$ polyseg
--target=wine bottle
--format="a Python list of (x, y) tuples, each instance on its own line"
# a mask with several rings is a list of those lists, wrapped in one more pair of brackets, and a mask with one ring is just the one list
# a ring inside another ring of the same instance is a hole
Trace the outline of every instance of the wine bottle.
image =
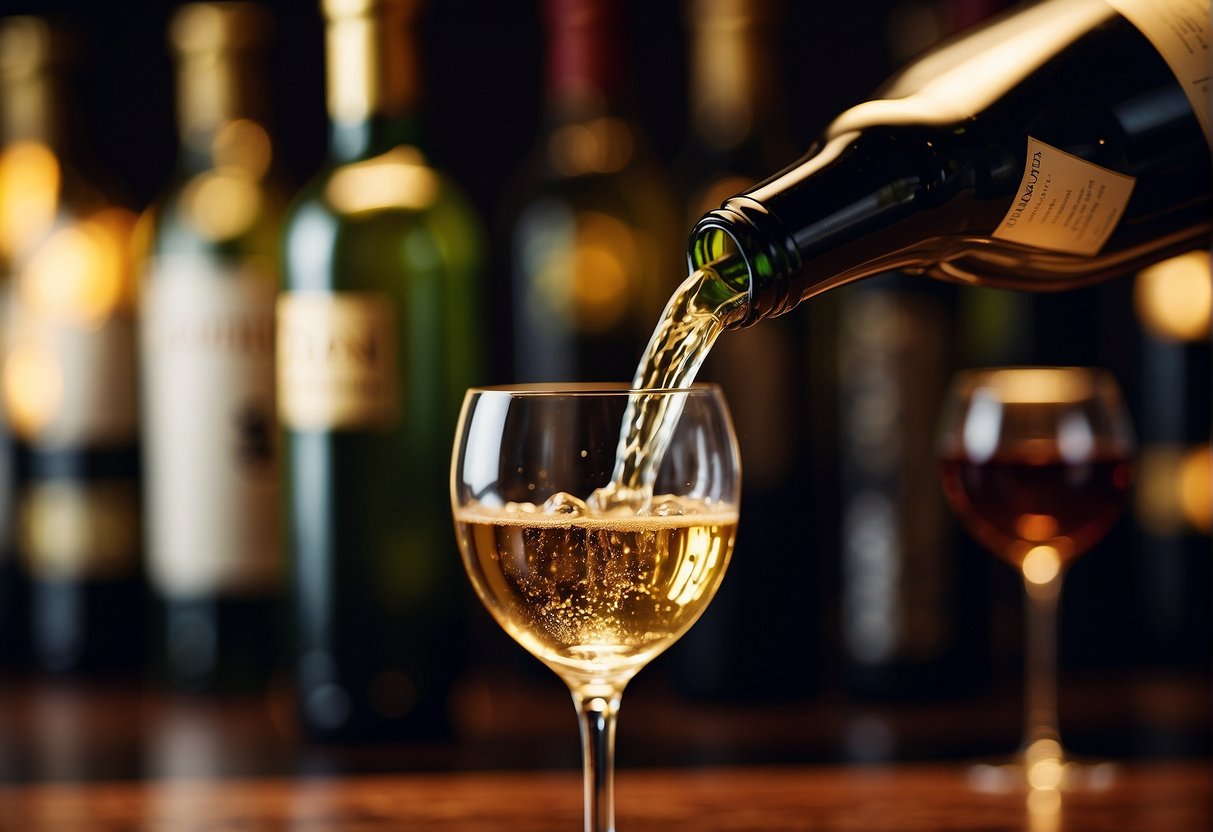
[[(993, 305), (996, 319), (1006, 314), (1006, 299), (1018, 300), (1021, 295), (976, 287), (964, 290), (979, 296), (962, 298), (956, 287), (889, 273), (844, 288), (835, 295), (839, 464), (840, 650), (843, 682), (851, 695), (867, 700), (956, 699), (974, 694), (990, 679), (988, 558), (968, 550), (939, 489), (933, 446), (939, 406), (956, 362), (956, 342), (969, 336), (970, 313)], [(903, 3), (891, 9), (888, 48), (893, 57), (919, 53), (950, 30), (973, 26), (995, 9), (1000, 0), (964, 0), (930, 6), (929, 25), (905, 26), (907, 16), (923, 14), (922, 4)], [(861, 733), (854, 735), (847, 749), (858, 758), (885, 756), (892, 750), (886, 740), (866, 747)], [(1002, 331), (983, 320), (978, 333), (988, 341), (1001, 342)], [(976, 354), (976, 343), (961, 351), (968, 359)]]
[(306, 732), (315, 738), (386, 739), (432, 735), (448, 727), (446, 704), (461, 647), (461, 581), (444, 484), (448, 477), (450, 443), (462, 393), (475, 380), (482, 357), (477, 338), (481, 230), (465, 199), (448, 178), (430, 166), (422, 152), (417, 45), (413, 33), (417, 3), (407, 0), (326, 0), (331, 161), (290, 207), (284, 229), (284, 290), (278, 305), (278, 391), (287, 451), (286, 487), (294, 577), (299, 712)]
[[(670, 651), (676, 682), (684, 692), (699, 697), (728, 700), (803, 698), (818, 684), (820, 642), (809, 638), (798, 643), (795, 661), (786, 660), (787, 646), (773, 642), (763, 634), (806, 626), (804, 609), (819, 610), (811, 589), (821, 585), (817, 559), (804, 556), (802, 540), (817, 539), (816, 528), (788, 535), (784, 521), (790, 515), (817, 517), (810, 509), (808, 469), (808, 384), (788, 384), (789, 379), (807, 380), (809, 369), (805, 320), (800, 316), (786, 316), (765, 326), (746, 329), (718, 342), (704, 365), (702, 376), (721, 385), (728, 399), (746, 467), (742, 500), (746, 521), (740, 527), (729, 577), (699, 622)], [(775, 83), (777, 55), (769, 42), (779, 23), (776, 4), (767, 0), (693, 0), (685, 5), (690, 47), (689, 134), (675, 166), (686, 214), (692, 221), (772, 168), (788, 151), (782, 108)], [(766, 557), (779, 557), (779, 567), (758, 568)]]
[(677, 234), (675, 203), (640, 127), (622, 108), (622, 13), (618, 4), (602, 0), (545, 0), (547, 50), (545, 124), (514, 189), (509, 238), (513, 304), (513, 377), (520, 381), (618, 380), (630, 377), (633, 358), (644, 345), (652, 321), (674, 285), (667, 282), (679, 259), (676, 247), (665, 247)]
[(1209, 448), (1210, 402), (1207, 388), (1213, 358), (1210, 347), (1210, 253), (1192, 252), (1154, 265), (1136, 276), (1133, 295), (1139, 335), (1137, 425), (1139, 444), (1136, 465), (1133, 514), (1136, 544), (1130, 567), (1136, 575), (1131, 602), (1138, 607), (1132, 632), (1140, 664), (1148, 668), (1208, 668), (1210, 639), (1207, 623), (1209, 600), (1210, 463)]
[(31, 650), (36, 663), (49, 670), (91, 672), (131, 670), (141, 662), (145, 605), (140, 566), (139, 494), (133, 298), (130, 241), (135, 215), (112, 202), (68, 161), (76, 149), (67, 145), (79, 132), (68, 128), (63, 79), (66, 60), (62, 34), (38, 17), (6, 19), (0, 28), (0, 65), (9, 149), (22, 147), (22, 174), (40, 182), (42, 204), (30, 207), (26, 240), (16, 255), (7, 315), (6, 352), (2, 380), (6, 411), (17, 442), (17, 547), (29, 580)]
[(1183, 251), (1208, 245), (1210, 226), (1210, 166), (1207, 81), (1208, 3), (1203, 0), (1047, 0), (1009, 12), (929, 53), (897, 75), (872, 99), (841, 114), (799, 162), (705, 214), (692, 233), (689, 257), (694, 268), (716, 262), (724, 284), (746, 293), (728, 318), (733, 327), (787, 312), (807, 297), (857, 279), (893, 269), (922, 272), (947, 281), (1034, 290), (1070, 288), (1128, 271)]
[(141, 354), (148, 574), (162, 615), (159, 653), (165, 676), (178, 686), (198, 690), (256, 689), (272, 675), (281, 638), (278, 610), (282, 594), (280, 492), (274, 373), (274, 317), (278, 282), (277, 245), (283, 194), (271, 173), (273, 160), (257, 59), (268, 34), (269, 18), (259, 6), (243, 3), (199, 3), (180, 7), (170, 22), (170, 40), (177, 62), (180, 145), (178, 174), (141, 221), (148, 252), (142, 269)]

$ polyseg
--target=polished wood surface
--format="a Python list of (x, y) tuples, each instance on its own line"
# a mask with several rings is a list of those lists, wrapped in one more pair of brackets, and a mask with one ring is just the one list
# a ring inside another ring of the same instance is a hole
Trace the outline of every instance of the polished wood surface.
[[(972, 789), (961, 766), (731, 768), (679, 770), (628, 770), (620, 773), (617, 784), (618, 828), (623, 832), (751, 832), (807, 830), (818, 832), (1011, 832), (1199, 832), (1210, 828), (1210, 770), (1204, 762), (1125, 766), (1107, 790), (1063, 795), (1060, 806), (1032, 812), (1023, 793), (986, 794)], [(119, 830), (347, 832), (402, 832), (406, 830), (450, 830), (454, 832), (568, 832), (580, 828), (580, 785), (576, 773), (511, 773), (464, 773), (281, 779), (182, 780), (89, 784), (40, 784), (0, 788), (0, 829), (27, 832), (115, 832)]]

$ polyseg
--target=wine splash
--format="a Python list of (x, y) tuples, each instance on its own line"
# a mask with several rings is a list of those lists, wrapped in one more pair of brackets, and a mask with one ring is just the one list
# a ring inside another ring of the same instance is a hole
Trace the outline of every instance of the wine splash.
[[(635, 390), (681, 389), (689, 387), (717, 338), (740, 308), (748, 293), (730, 288), (712, 268), (704, 267), (691, 274), (671, 296), (640, 360), (632, 385)], [(634, 510), (647, 507), (659, 464), (671, 439), (684, 403), (684, 397), (637, 394), (630, 397), (623, 422), (614, 471), (610, 483), (591, 497), (595, 507), (602, 511), (621, 506)]]

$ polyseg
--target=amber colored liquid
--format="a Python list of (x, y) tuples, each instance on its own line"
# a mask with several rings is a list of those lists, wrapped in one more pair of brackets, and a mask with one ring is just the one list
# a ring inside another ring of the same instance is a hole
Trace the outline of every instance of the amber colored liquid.
[(997, 453), (987, 461), (978, 462), (962, 457), (944, 458), (941, 462), (943, 488), (948, 501), (974, 537), (1000, 557), (1018, 567), (1029, 550), (1038, 545), (1051, 545), (1064, 562), (1073, 559), (1090, 548), (1108, 531), (1124, 505), (1131, 478), (1130, 460), (1117, 453), (1098, 452), (1082, 462), (1069, 462), (1061, 456), (1054, 442), (1045, 445)]
[(555, 516), (526, 511), (470, 506), (456, 512), (457, 535), (473, 585), (492, 614), (517, 641), (559, 673), (589, 679), (628, 677), (679, 637), (694, 622), (713, 597), (726, 568), (736, 534), (736, 509), (678, 516)]

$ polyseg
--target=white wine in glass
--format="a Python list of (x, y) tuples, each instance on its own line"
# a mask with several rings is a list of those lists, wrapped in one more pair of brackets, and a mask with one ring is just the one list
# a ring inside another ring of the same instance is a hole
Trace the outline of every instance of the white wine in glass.
[[(471, 584), (497, 622), (526, 649), (554, 670), (568, 685), (581, 718), (587, 832), (613, 831), (613, 772), (614, 729), (622, 691), (634, 674), (684, 633), (706, 608), (724, 576), (736, 535), (740, 486), (737, 444), (724, 400), (716, 387), (643, 391), (575, 385), (473, 389), (465, 397), (452, 463), (452, 498), (457, 537)], [(614, 477), (624, 414), (657, 407), (669, 432), (660, 443), (660, 457), (641, 467), (649, 475), (623, 485)]]

